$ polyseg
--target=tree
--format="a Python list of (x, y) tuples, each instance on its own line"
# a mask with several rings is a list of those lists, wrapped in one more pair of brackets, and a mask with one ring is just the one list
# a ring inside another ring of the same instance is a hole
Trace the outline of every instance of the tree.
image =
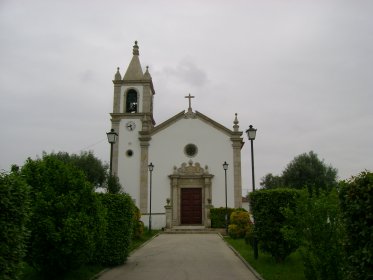
[(21, 270), (21, 264), (26, 252), (26, 244), (29, 233), (29, 231), (26, 227), (30, 214), (30, 202), (29, 193), (30, 189), (23, 178), (16, 171), (10, 174), (6, 174), (0, 173), (0, 258), (0, 279), (6, 280), (19, 279), (19, 275)]
[(121, 193), (121, 189), (122, 189), (121, 185), (119, 181), (119, 178), (115, 175), (109, 175), (107, 181), (107, 192), (112, 194), (116, 194)]
[(327, 191), (329, 191), (337, 186), (337, 170), (331, 166), (327, 166), (323, 161), (319, 160), (317, 154), (312, 151), (311, 150), (308, 154), (306, 153), (296, 156), (287, 166), (283, 172), (281, 177), (283, 181), (284, 186), (297, 189), (307, 188), (311, 194), (314, 192), (318, 193), (320, 189)]
[(108, 166), (107, 164), (103, 164), (101, 160), (95, 157), (92, 151), (86, 152), (88, 151), (82, 151), (79, 155), (75, 154), (70, 155), (66, 152), (59, 152), (56, 154), (51, 154), (60, 160), (66, 163), (72, 164), (78, 168), (83, 171), (88, 181), (92, 183), (93, 186), (98, 187), (102, 187), (106, 181)]
[(283, 181), (281, 176), (274, 175), (271, 173), (266, 174), (261, 180), (260, 185), (265, 189), (271, 189), (278, 188), (283, 186)]

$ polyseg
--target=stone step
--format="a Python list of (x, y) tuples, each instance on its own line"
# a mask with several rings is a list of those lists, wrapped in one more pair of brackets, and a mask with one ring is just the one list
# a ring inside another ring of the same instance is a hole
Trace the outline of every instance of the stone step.
[(207, 228), (203, 226), (175, 226), (170, 229), (164, 229), (164, 233), (191, 233), (189, 234), (198, 233), (205, 233), (209, 234), (214, 233), (220, 233), (223, 235), (225, 235), (225, 229)]

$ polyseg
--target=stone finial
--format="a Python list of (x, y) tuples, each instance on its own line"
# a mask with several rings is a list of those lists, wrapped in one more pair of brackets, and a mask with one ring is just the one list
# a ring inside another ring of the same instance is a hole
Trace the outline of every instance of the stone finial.
[(117, 80), (115, 81), (120, 80), (122, 79), (119, 69), (120, 70), (119, 66), (118, 68), (117, 66), (117, 71), (115, 75), (114, 80)]
[(139, 42), (135, 41), (135, 45), (133, 47), (133, 55), (139, 55), (139, 50), (138, 43)]
[(149, 72), (149, 66), (146, 66), (146, 70), (144, 74), (144, 78), (148, 80), (151, 80), (152, 78)]
[(203, 173), (208, 174), (209, 174), (208, 165), (205, 165), (205, 172)]
[(239, 127), (238, 123), (239, 125), (239, 122), (237, 117), (237, 113), (235, 113), (235, 118), (233, 124), (234, 122), (234, 126), (233, 127), (235, 132), (238, 131)]

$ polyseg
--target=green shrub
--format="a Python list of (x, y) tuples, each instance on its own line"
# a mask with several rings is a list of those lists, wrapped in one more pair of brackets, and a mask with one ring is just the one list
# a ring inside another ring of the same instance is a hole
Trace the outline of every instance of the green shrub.
[(142, 236), (144, 232), (144, 223), (140, 220), (141, 216), (141, 214), (139, 208), (134, 205), (133, 218), (133, 239), (140, 239)]
[[(221, 207), (219, 208), (214, 208), (210, 209), (211, 225), (212, 228), (225, 228), (225, 221), (226, 209), (225, 207)], [(234, 210), (234, 208), (227, 208), (228, 212), (228, 218), (229, 218), (231, 214)], [(228, 224), (229, 224), (229, 220), (228, 219)]]
[(134, 208), (135, 207), (131, 198), (128, 194), (111, 194), (107, 193), (105, 194), (99, 194), (100, 199), (107, 210), (107, 230), (105, 236), (105, 246), (98, 252), (96, 262), (103, 265), (112, 266), (122, 264), (127, 258), (130, 251), (130, 248), (133, 230)]
[(231, 237), (235, 239), (238, 238), (244, 238), (249, 228), (252, 227), (252, 223), (250, 219), (250, 214), (247, 212), (242, 211), (238, 210), (231, 213), (230, 219), (230, 223), (231, 223), (228, 228), (228, 232)]
[(235, 239), (240, 238), (240, 232), (239, 227), (235, 224), (230, 224), (228, 227), (228, 233), (231, 238)]
[(343, 252), (343, 247), (344, 233), (340, 210), (336, 190), (331, 191), (330, 193), (320, 192), (318, 196), (314, 196), (310, 197), (308, 192), (304, 190), (297, 201), (297, 207), (294, 209), (284, 209), (283, 213), (287, 219), (287, 224), (282, 230), (286, 240), (293, 243), (299, 242), (300, 246), (300, 251), (304, 264), (304, 272), (306, 279), (324, 279), (337, 280), (343, 278), (344, 257)]
[(347, 181), (340, 182), (340, 203), (343, 217), (346, 228), (347, 239), (346, 246), (346, 254), (347, 252), (349, 266), (346, 272), (348, 279), (373, 279), (373, 173), (371, 172), (365, 171)]
[(93, 188), (83, 173), (72, 165), (66, 164), (54, 157), (45, 155), (42, 160), (27, 160), (22, 170), (22, 174), (31, 187), (32, 209), (32, 214), (29, 226), (31, 232), (28, 255), (28, 263), (38, 270), (48, 278), (52, 279), (71, 269), (76, 268), (90, 261), (94, 255), (96, 245), (103, 236), (105, 225), (102, 206), (93, 192)]
[(285, 218), (281, 211), (282, 208), (288, 207), (292, 209), (296, 206), (296, 199), (298, 196), (298, 191), (291, 189), (273, 189), (271, 190), (261, 190), (250, 193), (251, 208), (255, 223), (254, 226), (254, 234), (257, 238), (261, 249), (265, 252), (269, 252), (277, 262), (281, 262), (291, 253), (297, 249), (298, 245), (295, 243), (285, 240), (280, 228), (284, 227)]
[(8, 280), (15, 279), (19, 279), (19, 273), (21, 270), (21, 262), (26, 252), (26, 242), (28, 235), (28, 231), (26, 228), (26, 224), (29, 218), (30, 209), (29, 206), (30, 201), (29, 196), (29, 188), (25, 182), (18, 173), (13, 173), (9, 175), (2, 174), (0, 173), (0, 255), (0, 279)]

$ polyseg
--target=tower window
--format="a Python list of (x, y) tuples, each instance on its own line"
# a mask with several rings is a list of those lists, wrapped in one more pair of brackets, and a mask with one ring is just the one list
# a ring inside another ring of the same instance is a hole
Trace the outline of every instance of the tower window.
[(135, 90), (131, 89), (127, 92), (126, 103), (126, 112), (129, 113), (137, 113), (138, 105), (138, 98), (137, 93)]

